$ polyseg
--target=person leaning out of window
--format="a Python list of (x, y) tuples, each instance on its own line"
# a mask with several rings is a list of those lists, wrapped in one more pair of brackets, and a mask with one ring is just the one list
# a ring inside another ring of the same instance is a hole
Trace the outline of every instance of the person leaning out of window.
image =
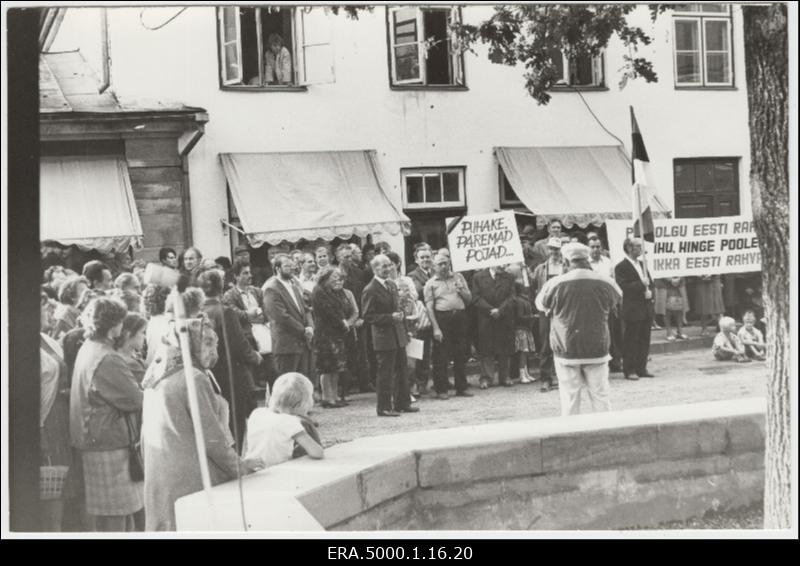
[(276, 33), (271, 33), (268, 37), (268, 47), (265, 51), (264, 58), (264, 83), (271, 85), (289, 85), (292, 81), (292, 66), (291, 55), (289, 51), (284, 45), (283, 37)]

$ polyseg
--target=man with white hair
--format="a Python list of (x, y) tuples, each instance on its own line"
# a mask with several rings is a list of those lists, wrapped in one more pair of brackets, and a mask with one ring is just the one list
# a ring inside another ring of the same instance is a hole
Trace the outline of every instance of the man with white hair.
[(550, 343), (553, 353), (555, 370), (558, 377), (562, 411), (563, 416), (580, 413), (581, 390), (586, 389), (594, 411), (610, 411), (609, 394), (609, 349), (610, 341), (607, 322), (610, 310), (622, 299), (622, 291), (610, 277), (593, 271), (589, 263), (589, 247), (579, 243), (568, 243), (561, 248), (565, 273), (547, 281), (537, 296), (536, 303), (537, 309), (551, 314)]

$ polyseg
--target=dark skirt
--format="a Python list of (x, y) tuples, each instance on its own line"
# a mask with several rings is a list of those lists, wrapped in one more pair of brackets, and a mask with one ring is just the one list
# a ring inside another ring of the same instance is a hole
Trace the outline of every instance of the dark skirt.
[(325, 336), (320, 336), (315, 342), (314, 352), (315, 356), (315, 365), (317, 370), (320, 374), (337, 373), (347, 370), (347, 357), (344, 339), (337, 339)]

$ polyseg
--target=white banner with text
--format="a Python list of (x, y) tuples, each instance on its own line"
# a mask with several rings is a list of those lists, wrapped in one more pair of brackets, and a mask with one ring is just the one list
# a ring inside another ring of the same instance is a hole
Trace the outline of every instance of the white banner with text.
[(453, 270), (457, 272), (483, 269), (500, 265), (523, 262), (524, 256), (513, 211), (504, 211), (496, 213), (466, 216), (458, 218), (447, 218), (446, 223)]
[[(761, 271), (761, 256), (752, 218), (741, 216), (682, 219), (654, 219), (655, 243), (646, 242), (645, 250), (648, 268), (654, 278), (710, 275)], [(624, 258), (623, 243), (626, 237), (632, 236), (633, 230), (631, 220), (608, 220), (606, 224), (610, 256), (615, 264)]]

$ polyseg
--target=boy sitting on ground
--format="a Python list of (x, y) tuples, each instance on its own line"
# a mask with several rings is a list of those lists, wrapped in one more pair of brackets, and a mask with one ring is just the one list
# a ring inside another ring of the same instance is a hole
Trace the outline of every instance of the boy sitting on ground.
[(712, 352), (716, 360), (721, 361), (726, 361), (747, 362), (752, 361), (746, 355), (744, 346), (736, 333), (736, 323), (734, 319), (729, 317), (722, 317), (719, 322), (720, 331), (714, 339), (712, 347)]
[(766, 356), (766, 346), (761, 331), (755, 327), (756, 321), (755, 313), (751, 310), (747, 310), (743, 316), (743, 325), (738, 333), (738, 337), (745, 349), (746, 355), (750, 358), (761, 361), (765, 360)]

